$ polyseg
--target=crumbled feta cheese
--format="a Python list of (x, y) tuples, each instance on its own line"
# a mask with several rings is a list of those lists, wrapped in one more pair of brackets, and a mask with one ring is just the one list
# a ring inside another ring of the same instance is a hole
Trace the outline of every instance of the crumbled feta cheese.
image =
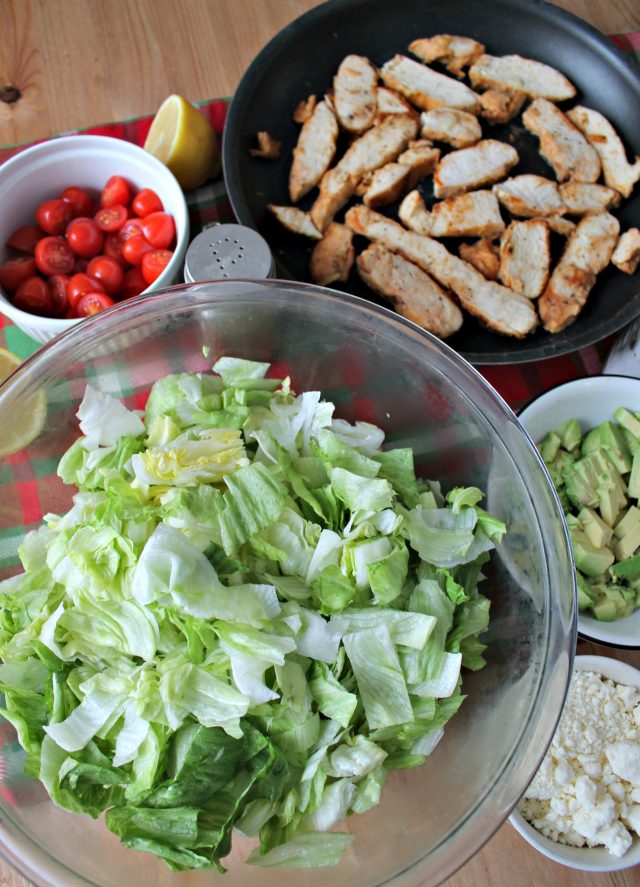
[(637, 689), (616, 683), (592, 672), (575, 671), (565, 706), (553, 740), (541, 765), (518, 807), (524, 818), (551, 840), (575, 846), (605, 846), (613, 856), (622, 856), (633, 843), (632, 833), (640, 837), (640, 693)]

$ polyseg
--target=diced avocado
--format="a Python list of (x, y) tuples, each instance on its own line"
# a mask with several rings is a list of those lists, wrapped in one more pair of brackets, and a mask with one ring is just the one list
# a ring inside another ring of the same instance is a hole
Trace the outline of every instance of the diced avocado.
[(632, 456), (636, 454), (636, 452), (640, 451), (640, 439), (631, 434), (627, 429), (623, 428), (622, 431), (625, 441)]
[(613, 552), (607, 547), (596, 548), (589, 540), (585, 533), (577, 529), (569, 529), (576, 568), (588, 576), (598, 576), (606, 571), (613, 563), (615, 559)]
[(613, 550), (617, 560), (623, 561), (631, 556), (640, 545), (640, 511), (636, 506), (631, 505), (616, 524), (614, 528), (614, 535), (618, 540), (615, 544)]
[(601, 448), (600, 431), (600, 425), (594, 428), (589, 430), (584, 436), (582, 440), (580, 450), (582, 455), (585, 456)]
[(640, 499), (640, 450), (633, 455), (631, 470), (627, 483), (628, 487), (628, 495), (633, 498)]
[(614, 525), (626, 503), (626, 497), (617, 484), (604, 484), (598, 487), (598, 507), (603, 520), (611, 526)]
[(597, 548), (608, 545), (611, 540), (613, 535), (613, 531), (611, 527), (603, 521), (601, 517), (591, 508), (585, 507), (578, 513), (578, 518), (582, 527), (590, 542)]
[(600, 438), (602, 446), (610, 459), (621, 474), (625, 474), (629, 472), (631, 468), (631, 455), (620, 426), (615, 425), (610, 422), (605, 422), (600, 425)]
[(619, 616), (616, 605), (613, 601), (603, 596), (598, 602), (593, 605), (592, 610), (594, 616), (601, 621), (613, 621), (620, 617)]
[(628, 409), (624, 407), (620, 407), (614, 411), (614, 417), (618, 423), (640, 441), (640, 421), (637, 416)]
[(556, 432), (552, 431), (547, 434), (540, 444), (540, 453), (542, 458), (545, 463), (551, 463), (555, 458), (561, 446), (562, 441), (560, 437)]
[(576, 419), (570, 419), (556, 429), (556, 434), (560, 437), (562, 446), (567, 451), (572, 452), (580, 444), (582, 436), (580, 425)]
[(640, 553), (614, 564), (610, 569), (610, 573), (615, 577), (630, 582), (640, 579)]
[(562, 474), (566, 493), (570, 501), (577, 507), (588, 506), (593, 507), (598, 504), (598, 496), (597, 492), (598, 480), (594, 473), (589, 467), (584, 465), (584, 460), (580, 460), (562, 470)]
[(592, 590), (588, 582), (580, 572), (576, 572), (577, 580), (577, 600), (579, 609), (584, 609), (592, 606), (597, 601), (597, 595)]
[(604, 586), (604, 593), (606, 598), (614, 604), (617, 614), (617, 618), (621, 618), (630, 615), (633, 611), (632, 606), (632, 602), (635, 598), (635, 594), (631, 595), (629, 590), (612, 583)]

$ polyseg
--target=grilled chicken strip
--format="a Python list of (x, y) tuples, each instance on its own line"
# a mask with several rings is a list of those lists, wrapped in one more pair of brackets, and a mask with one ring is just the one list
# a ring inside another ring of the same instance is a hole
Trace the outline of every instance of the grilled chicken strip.
[(416, 106), (422, 110), (445, 106), (478, 113), (480, 109), (479, 97), (467, 86), (420, 63), (401, 55), (397, 55), (384, 64), (380, 70), (380, 75), (384, 83), (407, 98)]
[[(417, 198), (413, 198), (400, 213), (401, 220), (412, 230), (435, 237), (460, 237), (473, 236), (490, 238), (499, 236), (505, 231), (505, 225), (501, 216), (497, 199), (491, 191), (484, 190), (469, 193), (446, 199), (434, 205), (430, 215), (425, 208), (421, 211)], [(411, 192), (418, 195), (419, 200), (423, 201), (418, 192)]]
[(354, 262), (355, 254), (352, 242), (354, 233), (346, 226), (332, 221), (328, 226), (321, 239), (313, 248), (310, 259), (310, 273), (313, 281), (319, 285), (326, 286), (334, 282), (347, 280)]
[(493, 190), (501, 204), (512, 214), (521, 217), (532, 217), (558, 215), (563, 213), (565, 209), (558, 186), (554, 181), (541, 176), (530, 174), (523, 174), (508, 179), (498, 184), (494, 185)]
[(640, 178), (640, 156), (635, 157), (635, 163), (628, 163), (625, 149), (619, 136), (610, 122), (606, 117), (598, 112), (583, 106), (577, 106), (568, 111), (567, 115), (577, 127), (581, 130), (600, 156), (605, 184), (619, 191), (625, 198), (630, 196), (636, 183)]
[(378, 125), (371, 128), (353, 142), (335, 167), (327, 171), (321, 179), (319, 193), (310, 211), (312, 221), (318, 230), (323, 231), (336, 214), (345, 204), (353, 194), (361, 178), (368, 173), (393, 160), (404, 150), (417, 133), (418, 123), (413, 116), (397, 114), (387, 117)]
[(569, 239), (560, 260), (554, 269), (544, 292), (538, 301), (539, 313), (545, 329), (552, 333), (559, 332), (574, 321), (584, 306), (598, 274), (608, 265), (617, 242), (620, 227), (617, 219), (607, 212), (585, 216), (579, 223)]
[(470, 264), (484, 276), (488, 280), (497, 280), (500, 266), (500, 255), (498, 247), (491, 240), (485, 239), (481, 239), (472, 244), (462, 243), (459, 248), (459, 254), (462, 259)]
[(296, 203), (318, 183), (331, 164), (335, 153), (338, 134), (338, 125), (335, 115), (326, 101), (320, 101), (303, 125), (293, 152), (293, 160), (289, 177), (289, 193), (292, 202)]
[(431, 214), (426, 207), (422, 196), (418, 190), (412, 190), (405, 197), (399, 207), (398, 214), (400, 219), (407, 228), (417, 233), (427, 235), (431, 234)]
[(640, 230), (637, 228), (630, 228), (621, 235), (618, 241), (611, 258), (611, 262), (622, 271), (628, 274), (634, 274), (640, 262)]
[(428, 64), (437, 61), (443, 62), (450, 73), (459, 78), (464, 76), (463, 69), (471, 64), (484, 53), (485, 46), (477, 41), (468, 37), (444, 34), (440, 34), (433, 37), (414, 40), (409, 46), (409, 51)]
[(441, 156), (441, 150), (433, 147), (429, 141), (420, 139), (409, 142), (409, 147), (398, 156), (398, 162), (408, 167), (409, 173), (406, 183), (406, 190), (414, 188), (417, 183), (433, 172)]
[(442, 339), (451, 335), (459, 329), (463, 322), (463, 315), (459, 308), (441, 287), (424, 271), (415, 264), (376, 243), (371, 245), (359, 255), (356, 263), (358, 272), (363, 281), (373, 290), (391, 301), (400, 314)]
[(575, 182), (568, 182), (560, 185), (559, 192), (567, 214), (572, 215), (583, 215), (594, 212), (600, 212), (619, 205), (622, 197), (619, 192), (612, 188), (599, 184)]
[(496, 283), (487, 280), (472, 266), (452, 254), (439, 242), (429, 237), (408, 231), (396, 222), (363, 206), (355, 206), (347, 211), (345, 222), (355, 232), (361, 234), (412, 261), (457, 295), (463, 307), (496, 331), (521, 339), (534, 329), (538, 321), (537, 314), (530, 300)]
[(521, 221), (513, 221), (506, 230), (500, 244), (500, 262), (499, 279), (506, 286), (530, 299), (537, 299), (543, 291), (548, 280), (550, 264), (549, 237), (549, 228), (545, 221), (540, 219)]
[(487, 119), (490, 124), (502, 124), (507, 122), (514, 118), (520, 111), (527, 97), (525, 93), (520, 91), (511, 93), (506, 93), (491, 89), (485, 92), (480, 95), (481, 115), (483, 118)]
[(304, 124), (311, 116), (317, 104), (317, 98), (315, 94), (310, 94), (306, 100), (301, 100), (296, 106), (292, 116), (295, 123)]
[(499, 57), (485, 54), (475, 61), (469, 70), (469, 76), (473, 86), (483, 89), (493, 89), (503, 92), (523, 92), (531, 98), (541, 97), (559, 101), (571, 98), (576, 95), (576, 89), (566, 77), (554, 68), (542, 63), (517, 55), (507, 55)]
[(572, 234), (576, 227), (576, 223), (562, 216), (556, 215), (544, 216), (544, 220), (550, 230), (564, 237), (568, 237)]
[(540, 152), (552, 167), (559, 181), (565, 181), (569, 179), (580, 182), (594, 183), (600, 176), (601, 166), (598, 154), (581, 133), (558, 107), (546, 99), (539, 98), (532, 102), (524, 113), (522, 119), (526, 128), (540, 139)]
[(333, 101), (337, 118), (343, 129), (354, 134), (361, 134), (373, 125), (377, 110), (377, 85), (378, 77), (377, 70), (368, 59), (362, 56), (350, 54), (341, 62), (333, 82)]
[(322, 236), (321, 232), (316, 228), (311, 219), (310, 214), (296, 207), (273, 205), (275, 204), (268, 204), (267, 208), (278, 220), (282, 225), (292, 232), (306, 236), (313, 239), (319, 240)]
[(369, 184), (363, 195), (363, 202), (368, 206), (375, 208), (388, 205), (399, 199), (405, 191), (410, 172), (410, 167), (400, 162), (390, 162), (374, 171)]
[(420, 119), (422, 137), (446, 143), (455, 148), (469, 147), (479, 141), (482, 137), (482, 132), (479, 122), (475, 116), (464, 111), (445, 107), (422, 112)]
[(375, 123), (379, 123), (386, 116), (393, 114), (408, 114), (415, 115), (417, 112), (407, 100), (397, 92), (385, 86), (378, 86), (376, 91), (377, 101), (377, 113)]
[(471, 147), (451, 152), (443, 157), (436, 168), (434, 175), (434, 193), (436, 197), (441, 198), (452, 196), (498, 181), (518, 162), (519, 156), (515, 148), (498, 140), (486, 139)]

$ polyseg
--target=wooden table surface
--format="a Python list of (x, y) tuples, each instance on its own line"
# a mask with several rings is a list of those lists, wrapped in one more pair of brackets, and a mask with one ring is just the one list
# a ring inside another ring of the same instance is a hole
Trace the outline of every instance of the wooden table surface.
[[(244, 71), (261, 47), (287, 23), (317, 4), (315, 0), (167, 0), (0, 0), (0, 96), (4, 87), (16, 87), (22, 96), (13, 103), (0, 102), (0, 145), (18, 144), (76, 128), (152, 114), (167, 95), (175, 92), (195, 101), (232, 95)], [(628, 887), (640, 884), (639, 868), (612, 874), (584, 874), (553, 863), (536, 852), (506, 823), (475, 857), (446, 882), (447, 887), (594, 887)], [(562, 0), (558, 4), (609, 34), (640, 30), (640, 2), (636, 0)], [(640, 652), (623, 652), (581, 643), (577, 652), (614, 656), (640, 667)], [(0, 886), (23, 887), (29, 882), (0, 860)]]

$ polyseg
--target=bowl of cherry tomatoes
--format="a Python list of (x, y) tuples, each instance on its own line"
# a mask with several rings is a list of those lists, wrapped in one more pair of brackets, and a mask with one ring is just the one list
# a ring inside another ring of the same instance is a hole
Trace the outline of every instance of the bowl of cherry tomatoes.
[(0, 310), (36, 341), (44, 342), (84, 319), (126, 299), (180, 282), (189, 238), (189, 220), (186, 202), (179, 184), (169, 169), (152, 155), (132, 143), (110, 137), (77, 135), (51, 140), (25, 150), (0, 166), (0, 193), (3, 197), (0, 218)]

